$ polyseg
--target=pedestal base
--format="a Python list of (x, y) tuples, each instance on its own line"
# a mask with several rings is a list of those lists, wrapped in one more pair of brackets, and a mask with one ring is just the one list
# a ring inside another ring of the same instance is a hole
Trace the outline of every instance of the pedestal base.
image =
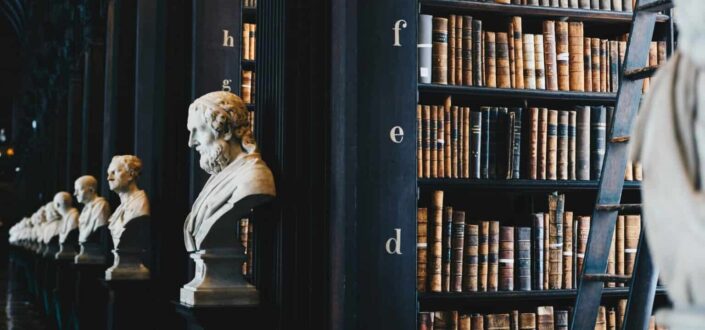
[(107, 262), (105, 254), (103, 249), (100, 243), (81, 243), (80, 247), (80, 251), (78, 255), (74, 258), (76, 264), (95, 265), (103, 265)]
[(105, 279), (109, 281), (112, 280), (148, 280), (150, 277), (150, 270), (143, 265), (141, 258), (141, 252), (134, 252), (113, 250), (114, 262), (112, 266), (105, 271)]
[(101, 329), (105, 327), (107, 322), (106, 307), (108, 304), (108, 292), (101, 284), (104, 275), (105, 265), (97, 265), (75, 264), (74, 267), (76, 275), (76, 286), (74, 304), (74, 309), (76, 312), (76, 322), (79, 329)]
[(75, 289), (75, 274), (72, 265), (72, 259), (62, 259), (56, 261), (56, 267), (54, 297), (54, 318), (59, 329), (70, 329), (75, 328), (75, 313), (73, 301)]
[(153, 321), (159, 321), (154, 319), (154, 309), (155, 303), (151, 301), (150, 289), (150, 281), (146, 280), (103, 280), (102, 283), (108, 290), (108, 304), (107, 321), (104, 328), (108, 330), (140, 330), (155, 329)]
[(176, 302), (172, 302), (175, 306), (177, 313), (185, 319), (187, 323), (187, 329), (195, 330), (256, 329), (276, 329), (276, 318), (272, 315), (265, 315), (263, 307), (257, 306), (250, 307), (234, 306), (192, 306)]
[(246, 258), (241, 249), (223, 249), (203, 250), (192, 253), (191, 257), (195, 263), (195, 275), (192, 281), (182, 287), (180, 293), (180, 302), (185, 305), (192, 306), (255, 306), (259, 304), (259, 294), (254, 286), (246, 282), (241, 272), (241, 267)]

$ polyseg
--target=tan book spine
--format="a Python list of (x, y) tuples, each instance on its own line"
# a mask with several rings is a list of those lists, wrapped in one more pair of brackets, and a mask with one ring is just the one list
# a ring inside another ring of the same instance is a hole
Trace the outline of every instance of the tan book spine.
[(249, 34), (250, 34), (249, 45), (249, 59), (254, 61), (256, 59), (255, 54), (256, 56), (256, 24), (251, 24)]
[[(624, 265), (625, 236), (625, 221), (624, 216), (620, 215), (617, 219), (616, 229), (616, 249), (615, 253), (616, 255), (616, 259), (615, 266), (617, 275), (624, 275), (625, 268)], [(618, 283), (617, 286), (623, 287), (625, 283)]]
[(423, 172), (423, 135), (423, 127), (422, 122), (423, 106), (419, 104), (417, 107), (417, 177), (422, 178), (424, 173)]
[(496, 55), (495, 32), (487, 31), (484, 33), (485, 57), (485, 87), (497, 87), (496, 62)]
[(583, 45), (583, 53), (584, 75), (584, 88), (586, 92), (592, 92), (592, 55), (591, 51), (592, 39), (588, 37), (585, 37)]
[(434, 105), (431, 108), (431, 159), (431, 174), (430, 178), (438, 178), (438, 167), (437, 169), (438, 161), (437, 143), (438, 139), (438, 106)]
[(600, 49), (600, 38), (592, 38), (591, 41), (592, 68), (591, 70), (592, 74), (592, 92), (601, 92), (601, 72)]
[(607, 330), (606, 317), (606, 311), (604, 306), (600, 306), (599, 309), (598, 315), (595, 326), (595, 330)]
[(471, 318), (469, 314), (460, 314), (458, 320), (458, 330), (472, 330), (471, 322)]
[(252, 103), (252, 80), (253, 72), (251, 71), (245, 70), (243, 71), (242, 72), (242, 80), (241, 89), (242, 99), (244, 103), (248, 104)]
[(569, 22), (569, 64), (570, 86), (570, 91), (584, 91), (584, 56), (583, 52), (584, 48), (583, 41), (584, 41), (583, 24), (582, 22)]
[(485, 316), (485, 330), (510, 330), (510, 314), (489, 314)]
[(551, 265), (549, 256), (550, 246), (550, 237), (551, 233), (550, 222), (550, 217), (549, 213), (544, 213), (544, 273), (544, 277), (543, 275), (544, 283), (543, 288), (548, 290), (549, 286), (550, 271)]
[(537, 308), (537, 317), (536, 330), (554, 330), (554, 315), (552, 306), (541, 306)]
[(625, 266), (624, 275), (632, 275), (633, 269), (635, 263), (641, 227), (641, 220), (639, 215), (626, 215), (625, 218), (625, 258), (624, 264)]
[(426, 292), (427, 272), (427, 263), (428, 257), (427, 253), (428, 243), (427, 237), (428, 221), (427, 208), (418, 208), (417, 213), (417, 292)]
[(562, 289), (563, 269), (563, 227), (562, 210), (564, 203), (564, 195), (551, 194), (548, 198), (549, 210), (549, 259), (550, 263), (549, 282), (549, 289)]
[(423, 115), (424, 137), (423, 153), (424, 173), (424, 178), (430, 178), (430, 171), (431, 157), (430, 153), (431, 137), (431, 107), (426, 104), (423, 108)]
[(455, 63), (456, 65), (454, 75), (455, 73), (455, 85), (463, 85), (463, 72), (464, 68), (463, 64), (463, 37), (464, 19), (462, 15), (457, 15), (456, 18), (455, 46), (456, 47), (455, 56)]
[(437, 178), (445, 178), (445, 110), (446, 106), (438, 106), (437, 131), (436, 149), (437, 169)]
[(511, 88), (516, 88), (516, 66), (515, 55), (514, 34), (514, 30), (513, 23), (509, 22), (508, 42), (508, 46), (510, 70), (510, 78)]
[(657, 64), (660, 66), (664, 64), (667, 60), (667, 43), (664, 41), (658, 41), (657, 44)]
[(465, 212), (461, 211), (453, 211), (453, 217), (451, 243), (452, 247), (451, 254), (451, 282), (450, 286), (451, 292), (462, 292), (463, 265), (465, 241)]
[(607, 313), (607, 326), (608, 330), (616, 330), (616, 313), (613, 307)]
[(448, 45), (447, 47), (448, 53), (447, 57), (448, 61), (448, 75), (447, 73), (448, 84), (452, 85), (456, 84), (455, 76), (456, 66), (456, 39), (455, 35), (456, 31), (456, 15), (449, 15), (448, 22)]
[(547, 168), (547, 146), (548, 118), (548, 108), (540, 108), (539, 113), (538, 125), (537, 160), (537, 179), (542, 180), (546, 180)]
[(558, 90), (558, 80), (556, 54), (556, 44), (555, 21), (543, 21), (543, 34), (545, 63), (545, 67), (544, 71), (546, 83), (546, 89), (551, 90)]
[(557, 134), (558, 126), (558, 111), (554, 110), (548, 110), (547, 148), (547, 173), (546, 177), (550, 180), (556, 180), (557, 176), (558, 158), (557, 160), (558, 144)]
[(618, 302), (616, 314), (616, 321), (618, 329), (622, 329), (623, 325), (624, 316), (626, 315), (627, 299), (620, 299)]
[(504, 291), (513, 291), (514, 289), (514, 227), (508, 226), (500, 226), (499, 243), (499, 290)]
[(463, 178), (470, 178), (470, 108), (465, 106), (463, 113), (464, 126), (463, 129), (463, 164), (465, 164), (464, 169)]
[(480, 221), (480, 229), (479, 242), (478, 251), (479, 249), (478, 257), (478, 291), (483, 292), (487, 291), (488, 285), (488, 265), (489, 243), (489, 235), (490, 221)]
[(529, 89), (536, 89), (535, 63), (534, 54), (535, 56), (534, 45), (534, 34), (524, 34), (523, 37), (524, 65), (523, 63), (524, 75), (524, 88)]
[(510, 64), (509, 55), (508, 40), (507, 33), (497, 32), (496, 35), (496, 63), (497, 87), (502, 88), (511, 88), (511, 83)]
[(633, 163), (632, 161), (628, 159), (626, 163), (625, 170), (625, 181), (633, 181), (634, 179)]
[(444, 139), (443, 143), (444, 149), (444, 177), (452, 178), (452, 123), (451, 108), (450, 95), (444, 107)]
[(250, 29), (250, 25), (249, 23), (245, 23), (243, 24), (242, 45), (242, 55), (244, 60), (250, 60), (249, 55), (249, 51), (250, 45), (249, 41), (250, 35), (249, 33)]
[(432, 82), (438, 84), (448, 84), (448, 19), (441, 17), (433, 17), (432, 26), (433, 30), (432, 39)]
[(522, 31), (522, 18), (515, 15), (512, 19), (514, 46), (515, 75), (515, 88), (521, 89), (525, 88), (524, 83), (524, 57)]
[[(611, 241), (610, 250), (608, 256), (607, 273), (610, 274), (615, 274), (616, 272), (615, 265), (616, 241), (615, 234), (613, 231), (613, 235)], [(605, 287), (614, 287), (617, 285), (613, 282), (607, 282)]]
[[(658, 42), (654, 41), (653, 40), (650, 44), (648, 60), (648, 66), (655, 67), (657, 67), (659, 63), (658, 60)], [(647, 80), (650, 85), (651, 79), (651, 78), (647, 78)], [(646, 91), (646, 89), (643, 90)]]
[(513, 310), (511, 314), (510, 325), (510, 330), (519, 330), (519, 314), (518, 310)]
[(459, 107), (458, 110), (458, 140), (457, 138), (458, 144), (458, 177), (465, 178), (464, 174), (467, 163), (465, 163), (463, 158), (464, 156), (464, 151), (466, 147), (465, 142), (465, 120), (464, 107)]
[(608, 92), (607, 86), (607, 82), (609, 79), (608, 74), (608, 70), (607, 70), (609, 66), (607, 57), (608, 47), (608, 40), (602, 39), (600, 42), (600, 92)]
[(541, 34), (535, 34), (534, 37), (534, 47), (535, 53), (534, 57), (535, 61), (535, 65), (536, 89), (546, 89), (545, 72), (544, 54), (543, 35)]
[(474, 292), (478, 291), (478, 260), (479, 226), (474, 224), (468, 224), (466, 227), (466, 242), (464, 252), (465, 256), (463, 265), (464, 269), (463, 276), (463, 289), (467, 292)]
[(529, 155), (529, 179), (537, 179), (538, 146), (539, 124), (539, 108), (533, 107), (529, 109), (530, 124), (529, 133), (530, 131), (529, 140), (529, 146), (530, 150)]
[(577, 234), (578, 236), (576, 242), (576, 270), (579, 277), (582, 273), (582, 269), (587, 245), (587, 241), (589, 236), (590, 226), (590, 217), (586, 216), (578, 216), (578, 223)]
[(481, 314), (476, 313), (471, 315), (471, 321), (472, 329), (475, 330), (483, 330), (485, 329), (484, 324), (484, 319), (482, 314)]
[(570, 90), (569, 48), (569, 39), (568, 22), (556, 22), (556, 55), (558, 78), (558, 89), (564, 91)]
[(458, 158), (459, 150), (459, 130), (460, 126), (458, 120), (458, 106), (453, 106), (451, 112), (451, 154), (452, 176), (454, 178), (459, 178), (459, 156)]
[(521, 313), (519, 317), (519, 329), (522, 330), (535, 330), (536, 328), (536, 314), (534, 313)]
[(472, 86), (473, 76), (473, 68), (472, 57), (473, 51), (472, 28), (472, 16), (465, 16), (463, 20), (463, 33), (462, 37), (463, 59), (463, 85)]
[(499, 242), (500, 230), (499, 221), (490, 221), (489, 233), (488, 240), (488, 272), (487, 291), (493, 292), (498, 291), (499, 275)]
[(565, 212), (564, 217), (563, 254), (563, 289), (574, 289), (573, 282), (573, 212)]
[(656, 330), (656, 323), (655, 316), (652, 315), (650, 318), (649, 323), (648, 330)]
[(430, 292), (441, 292), (441, 286), (442, 282), (441, 278), (442, 258), (442, 236), (443, 214), (443, 207), (444, 191), (434, 191), (433, 196), (433, 221), (430, 228), (431, 230), (431, 257), (429, 262), (430, 272), (426, 272), (430, 274)]
[(557, 180), (568, 180), (568, 134), (569, 116), (569, 112), (561, 110), (562, 111), (558, 111), (557, 143)]
[(641, 163), (639, 162), (634, 162), (633, 166), (634, 176), (634, 180), (638, 181), (642, 181), (643, 179), (643, 168)]

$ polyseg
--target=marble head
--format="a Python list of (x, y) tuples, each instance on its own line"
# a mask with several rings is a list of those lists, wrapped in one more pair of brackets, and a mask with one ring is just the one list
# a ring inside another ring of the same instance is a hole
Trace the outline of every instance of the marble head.
[(74, 187), (74, 195), (79, 203), (84, 204), (91, 201), (96, 197), (97, 191), (97, 181), (94, 177), (89, 175), (79, 177), (75, 182)]
[(70, 194), (66, 192), (58, 192), (53, 199), (54, 207), (59, 214), (64, 215), (72, 208), (72, 199)]
[(138, 157), (131, 155), (119, 155), (113, 157), (107, 171), (109, 187), (111, 191), (120, 192), (128, 191), (131, 185), (136, 185), (136, 181), (142, 169), (142, 162)]

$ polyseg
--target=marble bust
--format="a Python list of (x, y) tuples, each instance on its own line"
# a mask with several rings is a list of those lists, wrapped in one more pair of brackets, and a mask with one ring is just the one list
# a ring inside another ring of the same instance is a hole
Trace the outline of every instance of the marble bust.
[(60, 192), (55, 195), (53, 200), (55, 208), (61, 216), (61, 222), (59, 235), (60, 251), (55, 255), (56, 259), (71, 259), (75, 256), (78, 236), (78, 210), (72, 206), (72, 196), (67, 192)]
[(61, 230), (62, 218), (61, 214), (59, 214), (54, 205), (53, 200), (45, 205), (43, 209), (44, 213), (45, 223), (42, 227), (41, 239), (45, 247), (42, 254), (46, 257), (52, 256), (52, 259), (58, 250), (58, 241)]
[(244, 102), (235, 94), (223, 91), (207, 93), (190, 104), (188, 112), (189, 147), (196, 149), (200, 155), (200, 165), (210, 176), (185, 219), (184, 230), (185, 245), (196, 265), (196, 277), (181, 289), (181, 302), (190, 305), (250, 305), (258, 303), (258, 294), (255, 288), (247, 283), (238, 271), (245, 257), (237, 234), (237, 222), (248, 215), (253, 208), (272, 199), (276, 195), (273, 175), (257, 151)]
[(141, 255), (146, 249), (146, 242), (142, 239), (145, 232), (149, 230), (148, 223), (150, 212), (150, 205), (146, 193), (137, 187), (137, 180), (142, 169), (142, 162), (138, 157), (131, 155), (114, 156), (108, 168), (108, 181), (111, 191), (117, 193), (120, 199), (120, 204), (111, 215), (108, 221), (114, 248), (114, 264), (106, 272), (106, 279), (148, 279), (149, 271), (142, 262)]
[(79, 217), (79, 243), (81, 247), (80, 252), (75, 259), (75, 263), (96, 264), (101, 264), (105, 262), (105, 257), (103, 247), (100, 241), (100, 230), (104, 229), (108, 222), (110, 215), (110, 206), (108, 202), (97, 194), (97, 181), (93, 176), (85, 175), (76, 180), (74, 186), (75, 189), (74, 194), (78, 202), (84, 205)]

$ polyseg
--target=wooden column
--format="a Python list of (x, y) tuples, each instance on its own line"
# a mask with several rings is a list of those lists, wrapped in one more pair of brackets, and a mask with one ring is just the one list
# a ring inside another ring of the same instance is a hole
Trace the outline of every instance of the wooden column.
[(103, 120), (103, 114), (105, 86), (105, 56), (104, 29), (99, 28), (100, 24), (96, 24), (91, 30), (89, 39), (84, 53), (83, 100), (81, 138), (81, 173), (95, 176), (99, 183), (99, 187), (104, 186), (106, 169), (102, 168)]
[(82, 147), (82, 86), (82, 71), (75, 69), (71, 71), (69, 82), (67, 118), (66, 147), (66, 167), (64, 187), (71, 193), (73, 192), (74, 181), (81, 175)]

